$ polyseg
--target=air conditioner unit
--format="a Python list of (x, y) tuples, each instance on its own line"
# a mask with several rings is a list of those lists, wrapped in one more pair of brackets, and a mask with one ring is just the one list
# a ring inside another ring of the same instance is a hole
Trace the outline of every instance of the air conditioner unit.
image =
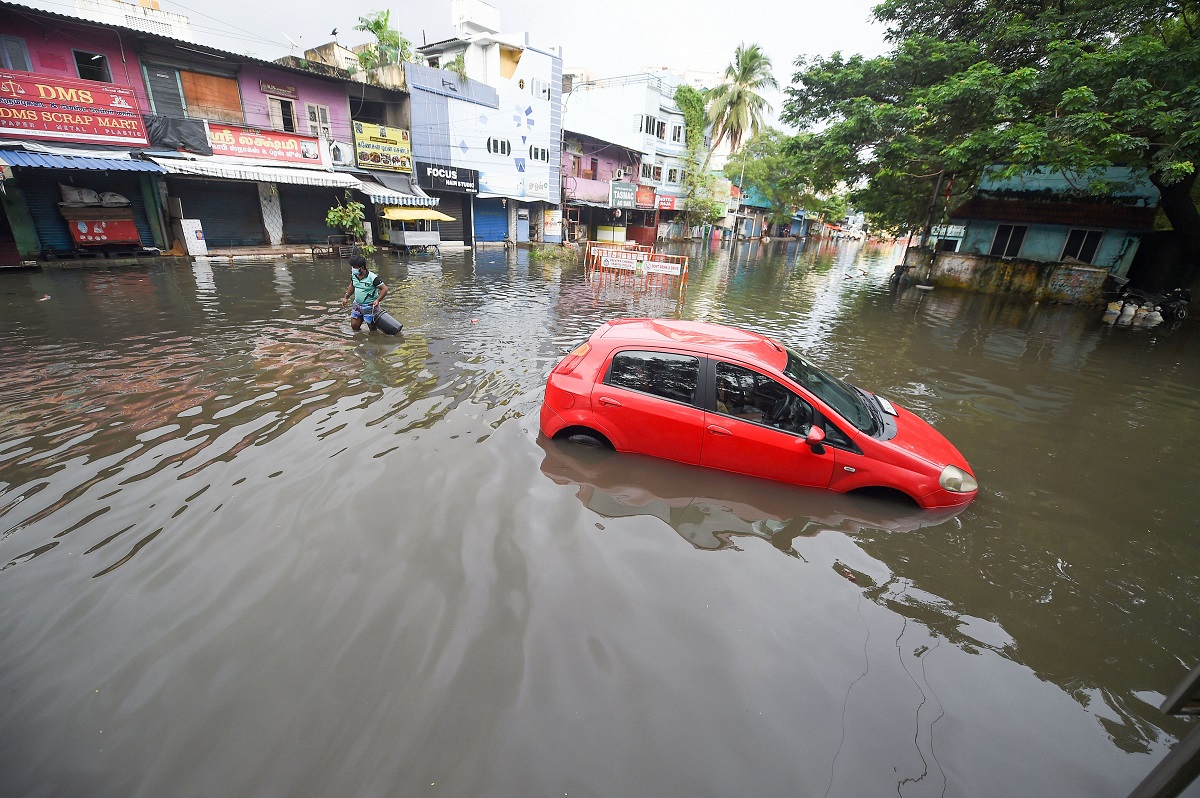
[(615, 169), (612, 174), (612, 178), (615, 180), (620, 180), (624, 178), (625, 174), (625, 170), (621, 169)]

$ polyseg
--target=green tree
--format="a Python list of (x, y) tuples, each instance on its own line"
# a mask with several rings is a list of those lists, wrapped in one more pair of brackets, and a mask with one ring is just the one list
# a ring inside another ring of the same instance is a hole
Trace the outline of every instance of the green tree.
[(717, 178), (709, 172), (708, 165), (711, 151), (704, 146), (704, 134), (707, 124), (705, 97), (699, 90), (687, 85), (679, 85), (674, 94), (674, 101), (684, 114), (686, 151), (681, 186), (683, 197), (684, 223), (687, 230), (700, 225), (713, 224), (725, 215), (725, 202), (717, 196), (718, 183)]
[(814, 209), (821, 204), (810, 188), (809, 165), (794, 150), (788, 147), (789, 139), (778, 130), (768, 127), (752, 138), (739, 154), (730, 159), (725, 167), (725, 175), (735, 182), (741, 180), (745, 187), (756, 189), (771, 205), (771, 222), (780, 224), (790, 222), (794, 213), (793, 208), (802, 207)]
[(1190, 196), (1200, 155), (1200, 2), (1191, 0), (884, 0), (873, 12), (886, 29), (892, 52), (870, 60), (859, 56), (798, 59), (782, 117), (785, 122), (815, 131), (798, 138), (793, 148), (813, 160), (819, 184), (862, 186), (851, 196), (856, 205), (897, 225), (921, 225), (976, 187), (984, 170), (999, 163), (1005, 177), (1043, 166), (1084, 177), (1117, 164), (1143, 170), (1162, 193), (1161, 208), (1184, 241), (1192, 265), (1200, 264), (1200, 214)]
[(708, 119), (713, 125), (714, 136), (712, 148), (718, 147), (723, 140), (728, 139), (733, 152), (737, 151), (745, 137), (755, 135), (763, 126), (763, 114), (771, 107), (760, 93), (766, 89), (779, 87), (772, 73), (771, 61), (756, 44), (748, 46), (742, 44), (737, 47), (733, 62), (726, 67), (724, 81), (708, 93)]
[(390, 26), (390, 10), (382, 10), (359, 17), (359, 24), (353, 29), (369, 33), (376, 38), (376, 50), (359, 54), (359, 62), (365, 71), (387, 65), (413, 61), (412, 42), (402, 35), (400, 31)]

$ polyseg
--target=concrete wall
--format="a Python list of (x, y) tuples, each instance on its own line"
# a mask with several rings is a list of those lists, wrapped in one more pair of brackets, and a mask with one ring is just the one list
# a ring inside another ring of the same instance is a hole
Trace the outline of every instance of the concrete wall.
[[(1126, 230), (1108, 229), (1104, 233), (1091, 265), (1103, 268), (1119, 276), (1126, 275), (1136, 253), (1140, 237)], [(1021, 258), (1038, 261), (1055, 262), (1060, 261), (1070, 230), (1079, 228), (1066, 225), (1030, 225), (1019, 254)], [(959, 251), (966, 254), (985, 255), (990, 249), (1000, 222), (974, 220), (968, 223)]]
[(935, 252), (930, 270), (930, 251), (913, 247), (906, 252), (905, 265), (911, 267), (911, 276), (922, 280), (928, 271), (931, 282), (937, 286), (962, 289), (982, 293), (1023, 295), (1035, 300), (1049, 300), (1072, 304), (1089, 304), (1101, 301), (1101, 290), (1108, 273), (1106, 269), (1089, 266), (1034, 261), (1021, 258), (997, 258), (961, 252)]

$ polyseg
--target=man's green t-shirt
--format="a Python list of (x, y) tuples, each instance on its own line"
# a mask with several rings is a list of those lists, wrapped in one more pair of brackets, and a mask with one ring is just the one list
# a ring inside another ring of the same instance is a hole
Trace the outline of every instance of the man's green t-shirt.
[(381, 278), (373, 272), (368, 271), (365, 277), (359, 280), (356, 271), (351, 270), (351, 278), (354, 289), (354, 302), (361, 305), (374, 303), (379, 293), (379, 288), (382, 284)]

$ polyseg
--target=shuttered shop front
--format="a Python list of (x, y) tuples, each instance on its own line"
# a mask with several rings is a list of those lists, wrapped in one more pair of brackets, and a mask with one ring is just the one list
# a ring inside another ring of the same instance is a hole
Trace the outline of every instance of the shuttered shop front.
[(283, 226), (284, 242), (291, 244), (309, 244), (326, 242), (328, 237), (340, 233), (338, 229), (330, 227), (324, 222), (329, 209), (344, 200), (345, 190), (329, 187), (320, 187), (300, 185), (278, 184), (279, 195)]
[(502, 204), (502, 199), (482, 199), (476, 198), (474, 205), (475, 214), (474, 221), (475, 237), (477, 241), (486, 242), (497, 242), (504, 241), (508, 233), (507, 216), (507, 210)]
[(436, 196), (440, 198), (440, 202), (436, 209), (454, 219), (454, 221), (442, 221), (439, 226), (440, 232), (440, 237), (443, 242), (460, 241), (469, 244), (470, 240), (471, 221), (469, 217), (469, 199), (467, 195), (446, 193), (430, 196)]
[(22, 168), (19, 183), (37, 232), (44, 254), (68, 254), (77, 249), (59, 205), (63, 198), (59, 184), (118, 193), (128, 199), (142, 247), (154, 247), (154, 239), (144, 202), (139, 176), (126, 173), (78, 170), (54, 170), (40, 169), (33, 171)]
[(184, 218), (200, 220), (208, 247), (258, 246), (267, 243), (257, 185), (251, 182), (175, 178), (168, 180), (170, 196), (180, 198)]

